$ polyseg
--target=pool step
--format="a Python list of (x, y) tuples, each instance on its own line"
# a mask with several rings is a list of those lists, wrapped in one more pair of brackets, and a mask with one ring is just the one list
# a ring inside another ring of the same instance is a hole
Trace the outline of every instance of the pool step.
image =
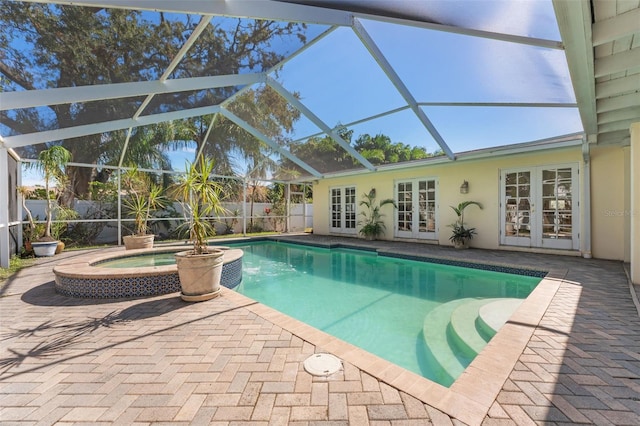
[(479, 313), (476, 322), (476, 327), (480, 333), (488, 342), (497, 332), (508, 320), (511, 316), (518, 308), (522, 303), (524, 299), (508, 298), (502, 298), (486, 304), (479, 309)]
[(426, 354), (433, 362), (441, 367), (441, 371), (436, 372), (437, 380), (446, 385), (451, 384), (462, 372), (521, 304), (522, 299), (498, 298), (485, 299), (471, 298), (465, 298), (446, 303), (431, 311), (425, 318), (423, 328), (426, 350)]
[(480, 308), (499, 299), (473, 299), (459, 306), (452, 312), (448, 329), (451, 340), (455, 347), (461, 351), (466, 357), (473, 358), (484, 348), (492, 336), (487, 333), (481, 333), (477, 327)]
[(450, 385), (464, 370), (470, 361), (469, 359), (464, 359), (461, 354), (456, 352), (449, 340), (448, 328), (453, 311), (460, 306), (465, 304), (474, 299), (459, 299), (441, 305), (429, 312), (425, 317), (423, 327), (424, 340), (426, 348), (426, 355), (429, 359), (429, 364), (439, 366), (440, 370), (434, 372), (437, 381), (446, 386)]

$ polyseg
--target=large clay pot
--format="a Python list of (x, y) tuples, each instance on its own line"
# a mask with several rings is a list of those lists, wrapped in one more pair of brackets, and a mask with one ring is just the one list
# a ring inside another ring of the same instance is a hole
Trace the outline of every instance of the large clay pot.
[(50, 241), (42, 242), (38, 241), (36, 242), (32, 242), (31, 244), (34, 252), (37, 257), (47, 257), (54, 256), (58, 245), (58, 241)]
[(63, 251), (65, 247), (65, 243), (62, 241), (57, 241), (57, 247), (55, 253), (55, 254), (59, 254)]
[(221, 289), (220, 284), (224, 258), (224, 251), (216, 249), (209, 253), (196, 255), (191, 251), (178, 252), (175, 255), (179, 278), (181, 286), (181, 298), (186, 301), (191, 302), (205, 301), (217, 297)]
[(125, 247), (125, 249), (129, 250), (134, 249), (148, 249), (153, 248), (155, 234), (148, 234), (146, 235), (132, 235), (124, 236), (123, 240)]

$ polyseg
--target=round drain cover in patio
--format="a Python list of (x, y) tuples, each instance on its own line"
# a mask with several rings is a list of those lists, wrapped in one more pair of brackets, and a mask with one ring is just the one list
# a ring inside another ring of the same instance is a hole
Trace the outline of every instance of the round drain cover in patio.
[(325, 353), (318, 353), (320, 354), (315, 354), (307, 358), (303, 363), (305, 371), (315, 376), (329, 376), (342, 369), (342, 363), (340, 359), (333, 355)]

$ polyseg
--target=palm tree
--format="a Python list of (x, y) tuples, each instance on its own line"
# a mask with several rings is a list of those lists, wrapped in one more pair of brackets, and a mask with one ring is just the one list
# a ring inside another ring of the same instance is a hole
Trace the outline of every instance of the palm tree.
[(357, 224), (362, 226), (359, 232), (368, 239), (374, 239), (384, 233), (386, 227), (382, 219), (384, 216), (381, 212), (381, 207), (389, 204), (397, 208), (396, 202), (392, 199), (387, 199), (381, 200), (379, 204), (376, 204), (376, 191), (374, 187), (367, 193), (363, 194), (363, 198), (360, 202), (359, 206), (363, 206), (367, 209), (361, 212), (362, 219)]
[(174, 194), (183, 207), (187, 220), (184, 225), (188, 228), (190, 240), (194, 243), (193, 254), (199, 254), (208, 253), (207, 238), (215, 234), (215, 229), (208, 219), (213, 214), (217, 215), (226, 213), (226, 209), (221, 204), (223, 197), (222, 186), (211, 178), (214, 167), (214, 161), (201, 156), (199, 160), (187, 165), (185, 177), (175, 186)]
[(458, 217), (457, 221), (449, 226), (452, 228), (452, 234), (449, 239), (457, 248), (466, 247), (469, 240), (471, 240), (476, 233), (475, 228), (465, 228), (464, 223), (464, 210), (471, 205), (477, 205), (481, 210), (483, 206), (479, 203), (474, 201), (464, 201), (455, 206), (449, 206), (454, 210)]
[(249, 168), (246, 174), (246, 178), (249, 179), (250, 185), (248, 196), (250, 200), (250, 221), (249, 228), (250, 232), (255, 231), (254, 224), (254, 202), (264, 202), (267, 198), (267, 188), (259, 183), (261, 179), (266, 179), (267, 174), (271, 169), (275, 167), (275, 163), (266, 157), (264, 159), (260, 160), (253, 158), (253, 167)]
[(459, 203), (457, 207), (451, 206), (450, 206), (455, 212), (458, 217), (457, 222), (458, 225), (463, 226), (464, 224), (464, 210), (471, 205), (476, 205), (481, 209), (482, 209), (482, 205), (478, 202), (472, 201), (464, 201), (460, 203)]
[(71, 159), (71, 152), (60, 145), (54, 145), (49, 148), (40, 152), (38, 159), (39, 163), (35, 166), (44, 173), (45, 185), (45, 191), (47, 199), (46, 212), (46, 222), (45, 233), (42, 240), (47, 241), (53, 241), (51, 234), (51, 228), (53, 209), (52, 200), (50, 194), (50, 183), (52, 179), (56, 180), (60, 185), (65, 181), (65, 166)]

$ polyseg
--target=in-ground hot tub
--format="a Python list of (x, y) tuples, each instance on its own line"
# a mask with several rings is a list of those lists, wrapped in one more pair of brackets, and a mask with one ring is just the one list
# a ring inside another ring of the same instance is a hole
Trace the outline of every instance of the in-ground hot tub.
[[(100, 264), (117, 259), (142, 258), (164, 253), (173, 253), (186, 250), (185, 248), (167, 247), (163, 248), (132, 250), (121, 250), (105, 252), (95, 252), (65, 260), (54, 267), (55, 281), (55, 288), (57, 292), (66, 296), (88, 298), (123, 298), (152, 296), (172, 293), (181, 291), (176, 264), (156, 266), (136, 266), (120, 268), (101, 267)], [(215, 247), (225, 250), (221, 281), (221, 285), (231, 289), (235, 287), (242, 281), (242, 250), (223, 247)]]

